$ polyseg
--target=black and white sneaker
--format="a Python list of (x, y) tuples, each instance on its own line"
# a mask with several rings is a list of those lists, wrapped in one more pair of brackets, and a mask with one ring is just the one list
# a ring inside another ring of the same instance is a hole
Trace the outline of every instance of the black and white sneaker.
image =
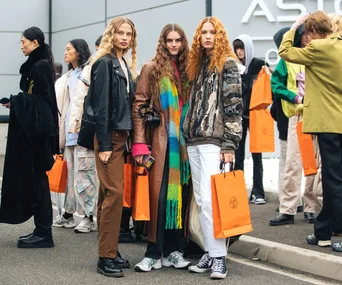
[(212, 272), (210, 276), (211, 279), (225, 279), (227, 275), (227, 270), (226, 266), (225, 257), (219, 257), (213, 259), (212, 266), (211, 268)]
[(205, 253), (201, 258), (198, 263), (199, 264), (193, 265), (191, 265), (188, 269), (189, 271), (197, 273), (204, 273), (210, 271), (212, 264), (213, 259), (210, 257), (208, 253)]

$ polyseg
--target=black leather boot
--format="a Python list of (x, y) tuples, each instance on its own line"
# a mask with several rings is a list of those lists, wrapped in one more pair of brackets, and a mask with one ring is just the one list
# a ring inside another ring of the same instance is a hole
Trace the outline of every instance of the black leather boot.
[(280, 214), (274, 219), (270, 220), (269, 225), (272, 226), (279, 226), (283, 225), (292, 224), (294, 223), (294, 216), (292, 215), (284, 214)]
[(115, 259), (116, 264), (117, 262), (118, 267), (123, 268), (129, 268), (130, 266), (130, 264), (128, 260), (121, 257), (121, 255), (119, 251), (117, 253), (117, 257)]
[(35, 234), (30, 234), (32, 235), (25, 236), (18, 240), (17, 245), (18, 248), (50, 248), (54, 247), (54, 243), (52, 237), (42, 237), (38, 236)]
[(98, 263), (97, 266), (97, 272), (106, 276), (111, 277), (123, 277), (124, 275), (123, 271), (122, 270), (117, 264), (114, 258), (109, 258), (99, 257)]

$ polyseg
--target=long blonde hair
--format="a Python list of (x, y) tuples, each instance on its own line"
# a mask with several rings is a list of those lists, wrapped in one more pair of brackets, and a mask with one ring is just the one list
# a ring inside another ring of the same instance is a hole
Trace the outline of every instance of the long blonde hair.
[(124, 55), (129, 51), (127, 50), (132, 49), (131, 54), (132, 57), (131, 62), (131, 66), (130, 66), (133, 78), (134, 80), (137, 75), (136, 67), (137, 68), (136, 60), (137, 56), (137, 40), (136, 42), (137, 35), (135, 27), (133, 22), (129, 19), (125, 17), (120, 16), (112, 19), (112, 20), (107, 26), (102, 36), (102, 39), (99, 48), (96, 52), (90, 59), (90, 65), (92, 65), (100, 58), (108, 54), (113, 55), (111, 56), (116, 56), (116, 53), (114, 45), (115, 35), (120, 26), (124, 23), (126, 23), (130, 25), (132, 29), (132, 40), (130, 46), (123, 50)]
[(189, 55), (188, 66), (187, 70), (189, 79), (190, 81), (194, 80), (199, 73), (201, 69), (203, 59), (205, 55), (205, 49), (201, 45), (201, 31), (203, 24), (208, 22), (213, 24), (215, 31), (215, 43), (209, 65), (209, 70), (213, 70), (215, 69), (219, 72), (221, 72), (228, 57), (237, 58), (234, 52), (231, 47), (227, 34), (224, 27), (222, 23), (218, 18), (213, 16), (214, 17), (209, 17), (203, 18), (197, 27), (195, 33), (193, 40), (191, 49)]

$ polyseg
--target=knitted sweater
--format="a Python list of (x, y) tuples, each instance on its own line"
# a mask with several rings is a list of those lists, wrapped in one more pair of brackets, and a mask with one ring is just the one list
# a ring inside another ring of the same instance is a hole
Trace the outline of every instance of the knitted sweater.
[(222, 153), (232, 153), (237, 149), (242, 136), (242, 125), (241, 121), (242, 109), (241, 80), (237, 65), (234, 59), (228, 57), (221, 73), (213, 71), (208, 71), (208, 67), (210, 58), (206, 58), (203, 63), (201, 72), (192, 83), (192, 86), (189, 103), (189, 108), (187, 112), (183, 126), (184, 135), (187, 145), (212, 144), (220, 146)]

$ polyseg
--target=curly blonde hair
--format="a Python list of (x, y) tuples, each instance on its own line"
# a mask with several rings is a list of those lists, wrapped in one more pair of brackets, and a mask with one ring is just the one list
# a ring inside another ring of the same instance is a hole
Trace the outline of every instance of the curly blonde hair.
[[(155, 63), (155, 67), (152, 71), (150, 75), (151, 89), (151, 93), (155, 95), (159, 95), (160, 89), (160, 81), (163, 76), (168, 76), (173, 83), (176, 84), (178, 90), (182, 90), (183, 97), (186, 97), (187, 92), (186, 88), (187, 84), (187, 72), (186, 72), (189, 50), (188, 41), (184, 31), (179, 25), (175, 24), (167, 24), (162, 30), (158, 40), (158, 44), (156, 49), (156, 53), (152, 61)], [(167, 35), (172, 31), (177, 32), (180, 36), (182, 44), (179, 50), (176, 63), (179, 71), (180, 79), (182, 86), (179, 86), (179, 83), (176, 77), (175, 72), (167, 46)]]
[(342, 15), (334, 14), (328, 14), (329, 18), (330, 18), (333, 25), (333, 33), (339, 33), (341, 37), (342, 35)]
[(187, 68), (188, 76), (190, 81), (194, 80), (200, 72), (204, 56), (206, 51), (201, 44), (201, 31), (203, 24), (208, 22), (213, 24), (215, 31), (215, 44), (212, 53), (209, 65), (209, 70), (216, 70), (221, 73), (228, 56), (237, 59), (237, 58), (231, 47), (231, 45), (224, 27), (222, 23), (218, 18), (213, 16), (214, 17), (207, 17), (202, 19), (200, 23), (196, 29), (192, 45), (189, 56), (188, 66)]
[(108, 54), (113, 55), (111, 56), (116, 56), (116, 52), (115, 49), (114, 44), (116, 33), (120, 26), (124, 23), (126, 23), (130, 25), (132, 29), (132, 38), (130, 46), (123, 50), (124, 55), (129, 51), (127, 50), (132, 49), (131, 54), (132, 57), (131, 62), (131, 66), (130, 66), (133, 77), (135, 79), (137, 75), (137, 65), (136, 61), (137, 57), (137, 40), (136, 42), (137, 35), (135, 27), (133, 22), (129, 19), (121, 16), (113, 18), (111, 22), (107, 26), (102, 36), (102, 39), (99, 48), (96, 52), (90, 59), (90, 65), (92, 65), (100, 58)]

